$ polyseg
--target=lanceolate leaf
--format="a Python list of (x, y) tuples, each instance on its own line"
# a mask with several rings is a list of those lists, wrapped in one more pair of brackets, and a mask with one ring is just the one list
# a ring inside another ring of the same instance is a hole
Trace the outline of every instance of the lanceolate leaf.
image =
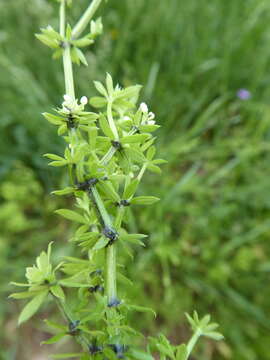
[(140, 197), (136, 197), (131, 200), (131, 204), (142, 205), (151, 205), (160, 200), (159, 198), (152, 196), (138, 196)]
[(56, 213), (64, 217), (69, 220), (84, 224), (86, 224), (88, 223), (86, 219), (81, 215), (74, 211), (67, 209), (60, 209), (55, 211)]
[(58, 334), (45, 341), (42, 342), (42, 344), (53, 344), (59, 341), (68, 334), (64, 333), (61, 333), (59, 334)]
[(26, 321), (34, 315), (38, 310), (47, 296), (48, 292), (48, 290), (46, 290), (42, 292), (34, 297), (23, 309), (19, 317), (18, 324), (19, 322), (19, 325)]

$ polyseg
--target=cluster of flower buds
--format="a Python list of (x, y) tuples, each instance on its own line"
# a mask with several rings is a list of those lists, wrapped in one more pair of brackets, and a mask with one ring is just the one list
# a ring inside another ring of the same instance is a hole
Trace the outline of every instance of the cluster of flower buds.
[(139, 108), (140, 110), (143, 114), (143, 118), (142, 123), (149, 125), (155, 125), (155, 123), (156, 123), (154, 119), (155, 119), (155, 114), (153, 112), (149, 112), (147, 104), (143, 102), (144, 103), (141, 103)]
[(66, 94), (63, 96), (64, 100), (62, 104), (62, 112), (68, 114), (70, 113), (75, 114), (79, 113), (84, 110), (84, 108), (87, 104), (88, 103), (88, 99), (86, 96), (82, 96), (80, 99), (80, 103), (78, 105), (78, 100), (73, 98), (69, 95)]

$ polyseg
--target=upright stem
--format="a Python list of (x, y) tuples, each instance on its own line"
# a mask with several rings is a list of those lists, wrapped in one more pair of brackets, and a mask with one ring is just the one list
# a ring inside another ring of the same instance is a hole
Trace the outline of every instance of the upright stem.
[(70, 50), (70, 46), (67, 42), (64, 46), (65, 46), (63, 56), (63, 64), (64, 68), (65, 84), (66, 94), (70, 96), (71, 96), (72, 99), (75, 99), (74, 81), (73, 78), (73, 71), (71, 57)]
[[(64, 73), (65, 83), (65, 88), (66, 94), (72, 97), (72, 99), (75, 99), (74, 81), (73, 76), (73, 71), (71, 58), (70, 49), (70, 44), (66, 42), (64, 42), (63, 47), (64, 45), (63, 60)], [(65, 26), (66, 28), (65, 18), (66, 0), (62, 0), (60, 6), (60, 35), (65, 38)]]
[[(115, 244), (110, 244), (106, 249), (106, 293), (108, 300), (108, 304), (112, 306), (117, 303), (117, 293), (116, 270), (116, 248)], [(104, 226), (113, 229), (111, 219), (107, 212), (103, 202), (99, 195), (99, 193), (94, 185), (91, 189), (91, 193)]]
[(116, 247), (113, 243), (112, 245), (108, 246), (106, 250), (106, 293), (108, 300), (108, 304), (109, 306), (113, 306), (118, 304), (117, 295), (116, 271)]
[(85, 12), (74, 27), (72, 31), (72, 38), (74, 39), (80, 36), (80, 35), (89, 23), (96, 11), (100, 5), (102, 1), (103, 0), (93, 0), (86, 10)]
[(62, 0), (60, 6), (60, 34), (63, 38), (65, 35), (65, 2), (67, 1), (63, 0)]
[[(108, 304), (111, 305), (116, 304), (117, 300), (116, 273), (116, 249), (113, 243), (106, 248), (106, 294), (108, 298)], [(70, 44), (65, 42), (64, 46), (63, 61), (65, 84), (66, 94), (75, 99), (74, 81), (73, 74), (73, 70), (70, 51)], [(73, 38), (78, 37), (87, 25), (102, 1), (103, 0), (93, 0), (92, 2), (72, 31)], [(111, 229), (112, 229), (112, 223), (110, 217), (98, 192), (95, 186), (91, 186), (91, 191), (94, 201), (101, 219), (102, 225)], [(60, 7), (60, 34), (65, 38), (65, 0), (62, 0)], [(118, 139), (117, 131), (112, 118), (111, 107), (109, 113), (111, 124), (114, 128), (114, 132), (116, 136), (116, 139)]]
[(201, 333), (200, 329), (197, 329), (189, 341), (187, 345), (187, 354), (186, 359), (188, 359), (192, 351), (198, 340), (201, 335)]

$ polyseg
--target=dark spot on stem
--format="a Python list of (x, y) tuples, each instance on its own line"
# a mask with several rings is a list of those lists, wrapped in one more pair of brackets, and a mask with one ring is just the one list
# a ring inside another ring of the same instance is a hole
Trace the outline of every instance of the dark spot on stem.
[(108, 307), (113, 308), (111, 307), (116, 307), (121, 304), (121, 300), (120, 300), (117, 298), (113, 298), (112, 300), (111, 298), (108, 304)]
[(116, 230), (110, 227), (106, 226), (105, 226), (103, 230), (103, 232), (104, 236), (110, 240), (111, 241), (107, 244), (110, 245), (117, 240), (118, 236), (119, 236)]
[(80, 320), (75, 320), (69, 323), (69, 330), (68, 334), (72, 336), (75, 336), (79, 334), (80, 330), (77, 328), (80, 323)]
[(81, 183), (77, 183), (77, 188), (78, 190), (82, 190), (86, 191), (90, 189), (93, 186), (97, 184), (98, 180), (97, 178), (91, 178), (87, 180), (86, 181)]
[(122, 146), (120, 142), (118, 141), (112, 140), (111, 143), (114, 148), (118, 150), (122, 149)]

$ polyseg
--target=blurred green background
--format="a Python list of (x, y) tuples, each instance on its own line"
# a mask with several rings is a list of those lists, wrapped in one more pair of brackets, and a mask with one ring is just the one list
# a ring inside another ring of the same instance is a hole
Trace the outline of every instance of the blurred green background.
[[(91, 80), (103, 80), (106, 70), (122, 85), (144, 84), (142, 99), (147, 101), (162, 126), (158, 133), (159, 156), (168, 159), (161, 176), (148, 174), (140, 192), (158, 196), (162, 199), (160, 203), (136, 213), (137, 222), (131, 225), (131, 230), (150, 234), (147, 249), (137, 251), (134, 263), (126, 267), (134, 286), (127, 290), (136, 303), (154, 308), (159, 314), (155, 321), (145, 315), (134, 319), (136, 326), (152, 336), (163, 330), (175, 343), (186, 340), (190, 334), (183, 313), (196, 309), (200, 314), (211, 313), (213, 319), (219, 323), (226, 340), (220, 343), (204, 342), (198, 347), (193, 359), (208, 360), (270, 360), (270, 286), (269, 282), (270, 262), (270, 152), (270, 4), (268, 0), (213, 0), (209, 1), (187, 0), (110, 0), (99, 12), (103, 18), (105, 32), (94, 47), (86, 52), (89, 68), (76, 68), (77, 94), (91, 96), (95, 94)], [(37, 254), (51, 241), (55, 241), (54, 252), (57, 257), (73, 253), (72, 245), (67, 242), (70, 232), (68, 224), (54, 215), (53, 211), (64, 201), (50, 195), (50, 191), (60, 187), (64, 174), (48, 167), (41, 154), (51, 152), (62, 153), (63, 145), (56, 135), (54, 127), (47, 123), (40, 114), (60, 103), (64, 92), (61, 61), (52, 61), (50, 51), (35, 39), (34, 33), (47, 24), (57, 27), (59, 13), (53, 3), (46, 0), (0, 0), (0, 224), (0, 291), (2, 299), (0, 305), (0, 360), (37, 360), (48, 359), (47, 348), (39, 345), (44, 336), (41, 319), (55, 311), (52, 305), (26, 325), (18, 329), (15, 324), (22, 304), (6, 299), (12, 289), (8, 281), (23, 281), (25, 266), (32, 265)], [(73, 17), (77, 18), (89, 0), (74, 1)], [(242, 87), (252, 94), (249, 100), (240, 100), (236, 94)]]

